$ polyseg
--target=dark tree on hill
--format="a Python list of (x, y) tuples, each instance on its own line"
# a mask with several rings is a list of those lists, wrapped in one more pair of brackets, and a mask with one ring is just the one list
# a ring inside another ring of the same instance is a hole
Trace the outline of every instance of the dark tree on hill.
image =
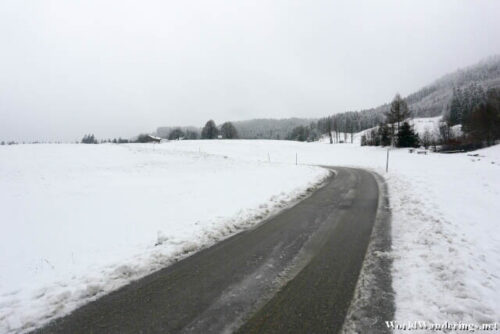
[(317, 127), (314, 123), (312, 123), (308, 126), (298, 126), (292, 129), (292, 131), (287, 135), (286, 139), (289, 140), (302, 141), (306, 141), (310, 142), (313, 141), (317, 141), (319, 138), (320, 133)]
[(214, 121), (213, 120), (209, 120), (203, 128), (201, 134), (201, 138), (204, 139), (216, 139), (218, 136), (219, 132)]
[[(376, 127), (380, 122), (384, 121), (384, 116), (382, 112), (380, 112), (373, 109), (369, 110), (365, 110), (358, 112), (354, 112), (350, 111), (336, 114), (328, 117), (322, 118), (317, 121), (312, 123), (315, 127), (315, 131), (321, 134), (326, 134), (330, 137), (329, 133), (331, 133), (331, 138), (333, 143), (339, 143), (342, 135), (344, 141), (348, 140), (347, 135), (351, 133), (351, 141), (352, 141), (354, 133), (371, 128)], [(368, 137), (366, 141), (370, 141)]]
[(224, 122), (226, 123), (222, 124), (220, 134), (221, 132), (222, 137), (226, 139), (236, 139), (238, 138), (238, 134), (236, 129), (232, 123), (230, 122)]
[(185, 133), (179, 128), (175, 128), (175, 129), (171, 131), (168, 137), (169, 140), (178, 140), (184, 137), (185, 137)]
[(288, 140), (302, 141), (307, 141), (309, 136), (309, 128), (306, 126), (298, 126), (294, 128), (288, 136)]
[(87, 134), (89, 135), (85, 135), (81, 141), (81, 143), (86, 144), (97, 144), (98, 142), (93, 134)]
[(500, 89), (492, 89), (487, 92), (485, 101), (476, 106), (464, 121), (464, 132), (469, 136), (472, 141), (480, 144), (493, 145), (496, 139), (500, 139)]
[(391, 104), (389, 111), (385, 113), (386, 119), (386, 123), (390, 124), (391, 128), (391, 133), (393, 136), (399, 132), (400, 124), (405, 120), (410, 117), (410, 112), (407, 104), (405, 100), (401, 98), (400, 94), (396, 94)]
[(403, 122), (399, 131), (397, 134), (397, 146), (400, 147), (417, 147), (419, 144), (419, 138), (408, 122)]
[(377, 144), (375, 145), (387, 146), (391, 145), (391, 135), (390, 130), (387, 124), (380, 124), (378, 130), (379, 144)]
[(129, 140), (127, 139), (123, 139), (120, 137), (117, 142), (119, 144), (129, 143)]
[(331, 117), (328, 117), (327, 120), (327, 129), (329, 137), (330, 144), (333, 144), (332, 129), (332, 121)]
[(463, 91), (461, 103), (462, 110), (461, 121), (462, 127), (464, 131), (467, 131), (467, 125), (468, 127), (467, 121), (470, 115), (476, 107), (477, 107), (482, 103), (486, 101), (486, 94), (483, 88), (478, 84), (473, 82), (466, 87)]
[(453, 126), (459, 124), (461, 124), (464, 131), (467, 131), (467, 119), (474, 109), (486, 100), (486, 94), (482, 86), (481, 86), (476, 83), (472, 83), (462, 89), (458, 88), (454, 88), (452, 97), (445, 118), (449, 126)]
[(448, 113), (446, 117), (446, 120), (449, 126), (453, 126), (459, 124), (461, 124), (462, 120), (462, 104), (461, 102), (462, 98), (462, 94), (460, 89), (454, 88), (452, 98), (449, 105), (448, 109)]
[(442, 144), (448, 144), (453, 138), (453, 132), (452, 132), (450, 127), (447, 122), (440, 122), (438, 130), (439, 130), (439, 142)]

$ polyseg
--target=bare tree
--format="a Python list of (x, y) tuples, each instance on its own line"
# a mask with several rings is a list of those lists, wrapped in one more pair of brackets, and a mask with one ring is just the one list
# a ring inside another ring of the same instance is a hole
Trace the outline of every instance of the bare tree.
[(332, 120), (329, 116), (328, 119), (328, 128), (327, 126), (329, 136), (330, 144), (333, 144), (332, 131)]
[[(401, 98), (398, 92), (394, 98), (391, 104), (390, 110), (385, 113), (386, 118), (386, 122), (390, 125), (391, 129), (391, 135), (394, 143), (395, 134), (399, 132), (400, 124), (405, 120), (410, 117), (410, 112), (407, 104), (405, 100)], [(396, 128), (393, 127), (396, 125)]]

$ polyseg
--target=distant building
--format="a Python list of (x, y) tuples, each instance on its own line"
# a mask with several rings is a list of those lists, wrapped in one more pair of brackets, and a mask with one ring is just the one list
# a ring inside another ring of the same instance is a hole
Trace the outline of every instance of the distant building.
[(134, 139), (134, 142), (143, 143), (160, 143), (162, 140), (162, 138), (151, 135), (143, 134), (141, 135), (139, 135), (135, 141)]
[(149, 138), (148, 142), (157, 142), (157, 143), (161, 142), (162, 138), (156, 136), (148, 135), (148, 140)]

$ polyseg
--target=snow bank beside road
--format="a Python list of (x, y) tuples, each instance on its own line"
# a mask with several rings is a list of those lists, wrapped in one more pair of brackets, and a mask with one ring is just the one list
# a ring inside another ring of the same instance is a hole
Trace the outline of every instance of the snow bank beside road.
[(294, 200), (323, 179), (329, 173), (322, 168), (241, 160), (195, 152), (165, 150), (166, 145), (32, 145), (6, 146), (0, 148), (0, 225), (0, 334), (30, 329), (126, 283), (167, 265), (174, 260), (250, 226)]
[[(258, 220), (259, 214), (271, 211), (323, 176), (324, 172), (316, 168), (295, 165), (296, 156), (299, 164), (335, 165), (368, 168), (379, 172), (388, 182), (393, 219), (392, 226), (393, 249), (388, 256), (394, 259), (392, 274), (396, 305), (396, 321), (460, 322), (482, 323), (500, 320), (500, 241), (498, 232), (500, 208), (500, 145), (466, 154), (409, 154), (407, 149), (391, 150), (389, 172), (385, 173), (386, 149), (345, 144), (307, 143), (255, 140), (171, 142), (159, 145), (53, 145), (0, 147), (0, 222), (10, 235), (0, 235), (0, 324), (6, 328), (42, 320), (41, 315), (60, 314), (77, 305), (74, 301), (83, 296), (84, 300), (125, 283), (132, 278), (169, 263), (171, 259), (211, 242)], [(48, 281), (60, 283), (35, 290), (33, 283), (46, 286)], [(60, 268), (66, 268), (62, 277), (55, 275)], [(61, 242), (63, 252), (51, 247)], [(37, 277), (31, 283), (27, 277)]]
[[(293, 164), (297, 152), (299, 163), (361, 167), (372, 169), (385, 177), (388, 183), (392, 213), (392, 230), (393, 248), (391, 254), (383, 254), (393, 258), (393, 285), (395, 292), (396, 312), (395, 321), (407, 321), (488, 323), (500, 321), (500, 237), (498, 231), (500, 214), (500, 145), (478, 151), (460, 154), (444, 154), (430, 153), (426, 155), (409, 154), (407, 149), (391, 150), (390, 156), (389, 173), (385, 173), (386, 149), (374, 147), (362, 147), (350, 144), (303, 143), (268, 141), (237, 141), (214, 143), (204, 142), (201, 147), (203, 151), (250, 160), (265, 160), (269, 154), (272, 161)], [(195, 150), (199, 142), (173, 143), (168, 149)]]

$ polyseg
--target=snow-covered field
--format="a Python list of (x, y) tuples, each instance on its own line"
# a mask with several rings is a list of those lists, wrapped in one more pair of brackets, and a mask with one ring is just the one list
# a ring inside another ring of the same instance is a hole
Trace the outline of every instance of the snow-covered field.
[(170, 263), (174, 260), (250, 226), (294, 200), (309, 188), (320, 182), (328, 173), (322, 168), (239, 160), (218, 155), (211, 155), (195, 150), (170, 149), (171, 145), (25, 145), (0, 147), (0, 333), (16, 332), (44, 322), (56, 315), (61, 315), (100, 295)]
[(500, 320), (500, 237), (497, 232), (500, 213), (500, 145), (478, 151), (479, 156), (434, 154), (423, 155), (411, 154), (405, 149), (391, 150), (389, 172), (385, 173), (386, 149), (349, 144), (303, 143), (280, 141), (215, 141), (172, 142), (156, 145), (57, 145), (0, 147), (0, 193), (2, 233), (0, 239), (0, 332), (7, 332), (31, 321), (36, 323), (54, 314), (62, 314), (84, 300), (168, 263), (174, 258), (248, 226), (293, 198), (326, 175), (324, 171), (306, 165), (321, 164), (370, 168), (384, 176), (388, 183), (393, 217), (392, 226), (393, 249), (390, 255), (393, 259), (393, 284), (396, 294), (396, 321), (460, 322), (492, 322)]

